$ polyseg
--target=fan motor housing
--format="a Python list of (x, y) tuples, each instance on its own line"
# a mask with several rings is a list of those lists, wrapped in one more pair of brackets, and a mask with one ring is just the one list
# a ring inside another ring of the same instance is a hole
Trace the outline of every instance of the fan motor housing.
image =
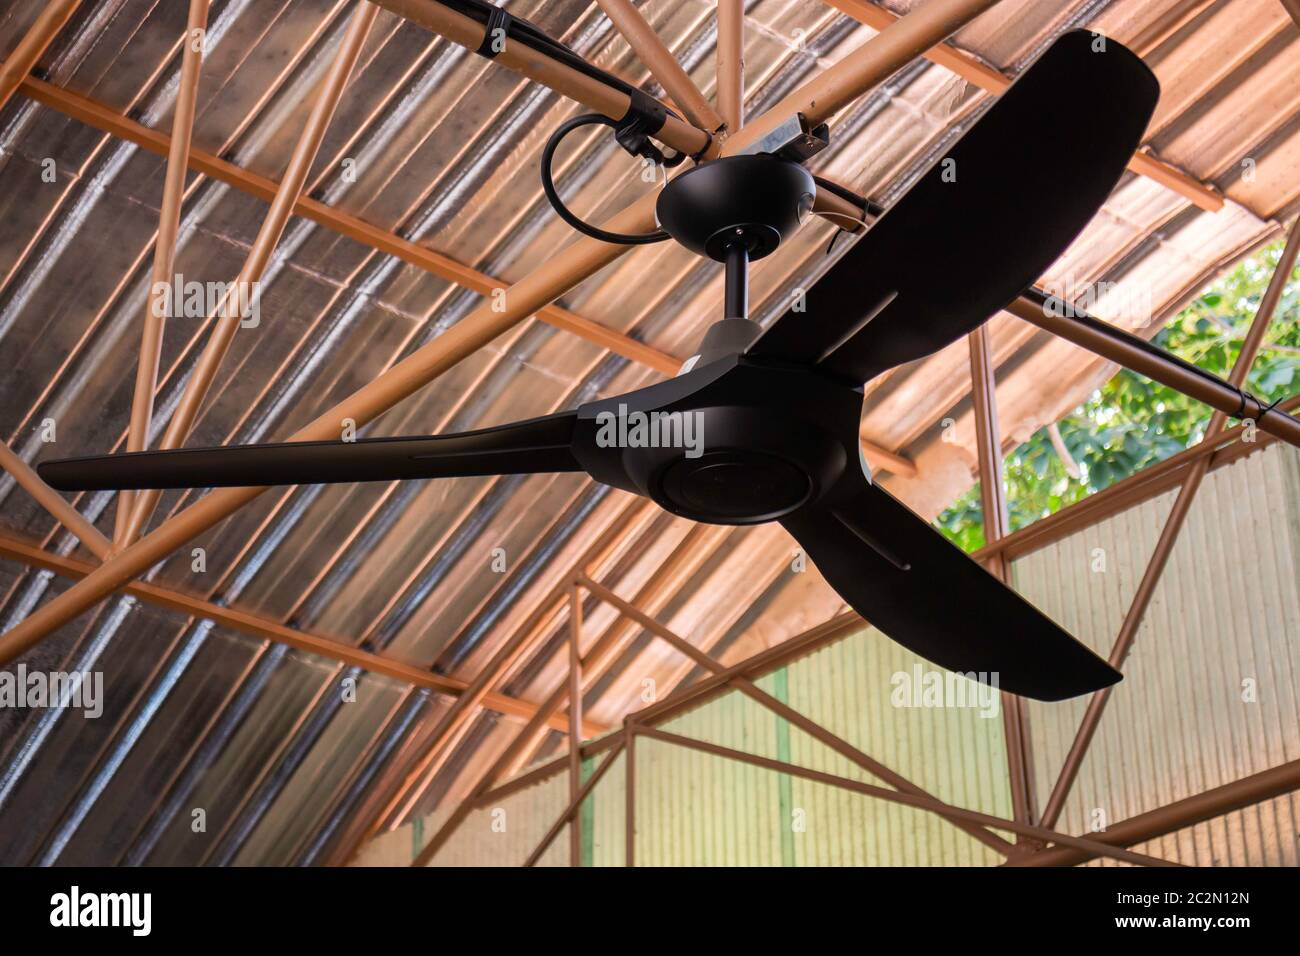
[(734, 448), (709, 451), (698, 459), (677, 458), (662, 468), (652, 489), (654, 500), (670, 512), (695, 520), (723, 524), (749, 524), (775, 520), (796, 510), (812, 498), (816, 489), (812, 478), (802, 465), (783, 457), (749, 449)]
[[(749, 525), (778, 519), (823, 496), (850, 464), (856, 466), (836, 434), (856, 434), (862, 394), (796, 370), (756, 369), (739, 356), (730, 356), (688, 374), (615, 399), (584, 405), (579, 411), (580, 436), (573, 447), (589, 474), (598, 480), (651, 498), (668, 512), (697, 521), (716, 524)], [(608, 447), (614, 443), (618, 454), (583, 455), (583, 449)], [(669, 435), (684, 437), (686, 442), (663, 441)], [(715, 379), (701, 388), (701, 380)]]
[(724, 262), (727, 247), (738, 242), (746, 247), (751, 262), (772, 253), (811, 211), (817, 190), (812, 176), (801, 165), (766, 154), (729, 156), (704, 163), (671, 180), (661, 191), (655, 208), (660, 228), (696, 254)]

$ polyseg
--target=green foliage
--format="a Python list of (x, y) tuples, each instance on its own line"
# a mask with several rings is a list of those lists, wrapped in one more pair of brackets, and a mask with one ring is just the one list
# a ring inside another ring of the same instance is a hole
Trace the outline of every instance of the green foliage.
[[(1010, 526), (1015, 530), (1084, 498), (1200, 441), (1212, 409), (1124, 368), (1058, 424), (1063, 443), (1082, 474), (1073, 479), (1053, 447), (1047, 427), (1041, 429), (1007, 456), (1005, 466)], [(1221, 377), (1227, 376), (1241, 349), (1244, 337), (1282, 252), (1281, 241), (1248, 258), (1209, 286), (1151, 339), (1155, 344)], [(1291, 274), (1264, 345), (1248, 376), (1246, 390), (1271, 402), (1300, 392), (1300, 382), (1292, 383), (1300, 364), (1300, 269)], [(946, 537), (970, 553), (984, 545), (979, 488), (977, 484), (935, 520)]]

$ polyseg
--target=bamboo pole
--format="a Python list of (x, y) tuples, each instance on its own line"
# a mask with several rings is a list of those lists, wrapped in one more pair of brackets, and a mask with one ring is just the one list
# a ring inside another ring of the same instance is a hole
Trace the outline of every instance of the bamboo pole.
[[(1134, 644), (1137, 633), (1179, 536), (1193, 501), (1208, 470), (1210, 457), (1204, 456), (1195, 461), (1183, 479), (1180, 489), (1110, 653), (1109, 663), (1117, 669), (1121, 669)], [(1282, 293), (1300, 254), (1300, 219), (1299, 215), (1291, 226), (1285, 246), (1245, 337), (1241, 350), (1229, 374), (1228, 383), (1237, 390), (1243, 388), (1278, 307)], [(1113, 690), (1113, 685), (1093, 694), (1063, 764), (1043, 813), (1042, 823), (1053, 828), (1059, 819)], [(1215, 441), (1224, 429), (1228, 416), (1216, 409), (1207, 427), (1204, 441)]]
[(889, 25), (851, 56), (841, 60), (786, 96), (761, 116), (751, 121), (743, 130), (745, 142), (757, 141), (796, 114), (803, 113), (812, 127), (827, 121), (842, 108), (893, 73), (896, 68), (911, 61), (996, 4), (999, 0), (931, 0)]
[[(1295, 760), (1189, 797), (1108, 826), (1106, 831), (1092, 835), (1092, 842), (1115, 846), (1129, 846), (1151, 840), (1213, 818), (1284, 795), (1300, 788), (1300, 760)], [(1007, 862), (1007, 866), (1067, 866), (1080, 864), (1103, 854), (1098, 848), (1090, 850), (1063, 844), (1038, 853), (1019, 856)]]
[(0, 66), (0, 110), (4, 107), (34, 67), (57, 34), (71, 17), (80, 4), (80, 0), (47, 0), (43, 9), (31, 27), (18, 43), (8, 58)]
[[(581, 748), (583, 738), (581, 724), (583, 709), (583, 669), (580, 646), (582, 623), (582, 608), (580, 596), (576, 584), (571, 584), (569, 593), (568, 676), (569, 726), (568, 752), (569, 762), (569, 786), (571, 806), (575, 809), (581, 802), (583, 789), (581, 780), (582, 762)], [(581, 865), (582, 852), (581, 823), (576, 814), (569, 817), (570, 848), (570, 866), (577, 867)], [(543, 847), (538, 849), (538, 855), (544, 851)]]
[(744, 122), (744, 0), (717, 0), (717, 36), (716, 59), (718, 109), (729, 133), (739, 130)]
[(635, 867), (635, 844), (636, 822), (635, 810), (636, 774), (635, 745), (637, 726), (633, 721), (625, 720), (623, 747), (625, 755), (625, 867)]
[(1300, 29), (1300, 0), (1281, 0), (1282, 4), (1289, 14), (1294, 22), (1297, 28)]
[[(184, 444), (243, 319), (243, 306), (256, 298), (251, 292), (259, 283), (288, 222), (297, 199), (302, 190), (328, 126), (379, 9), (364, 0), (353, 15), (338, 51), (317, 90), (303, 129), (298, 138), (282, 180), (245, 261), (229, 293), (218, 306), (213, 330), (199, 357), (159, 446), (164, 449), (176, 449)], [(133, 541), (152, 513), (162, 492), (154, 489), (139, 492), (121, 537), (125, 541)]]
[[(147, 445), (162, 346), (166, 309), (177, 305), (167, 293), (172, 284), (179, 221), (185, 186), (210, 0), (190, 0), (182, 57), (181, 77), (175, 104), (154, 253), (150, 292), (146, 298), (139, 357), (125, 451), (142, 451)], [(118, 491), (114, 546), (120, 547), (129, 542), (126, 534), (135, 500), (134, 491)]]
[[(507, 41), (494, 58), (495, 63), (518, 73), (613, 119), (622, 119), (631, 107), (631, 97), (620, 89), (575, 68), (538, 52), (521, 42)], [(434, 0), (375, 0), (383, 7), (469, 50), (477, 50), (485, 37), (484, 25)], [(710, 140), (709, 133), (670, 115), (654, 137), (675, 149), (693, 155), (706, 148)]]
[(723, 120), (640, 11), (628, 0), (597, 0), (598, 4), (654, 78), (679, 108), (691, 124), (710, 133), (715, 132), (723, 125)]
[(592, 776), (572, 794), (568, 805), (524, 863), (524, 868), (534, 867), (554, 841), (567, 821), (571, 828), (579, 825), (580, 821), (579, 807), (611, 766), (621, 750), (621, 746), (616, 745), (593, 771)]
[(1258, 428), (1300, 448), (1300, 421), (1276, 409), (1271, 409), (1253, 397), (1245, 396), (1233, 385), (1164, 355), (1133, 335), (1095, 319), (1071, 318), (1053, 314), (1032, 298), (1022, 295), (1007, 307), (1008, 312), (1115, 363), (1153, 379), (1232, 417), (1255, 420)]

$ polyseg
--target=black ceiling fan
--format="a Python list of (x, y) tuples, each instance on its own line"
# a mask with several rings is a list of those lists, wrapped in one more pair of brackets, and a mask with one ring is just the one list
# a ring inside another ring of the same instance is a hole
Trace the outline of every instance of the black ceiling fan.
[(249, 486), (582, 471), (599, 481), (650, 497), (669, 512), (721, 525), (781, 521), (845, 601), (891, 638), (937, 664), (962, 672), (996, 673), (1003, 689), (1052, 701), (1099, 689), (1120, 679), (1112, 667), (969, 558), (872, 481), (861, 458), (858, 437), (865, 382), (893, 367), (928, 355), (969, 333), (1032, 284), (1078, 234), (1109, 195), (1139, 142), (1158, 98), (1158, 82), (1139, 58), (1115, 42), (1076, 30), (1059, 38), (790, 309), (765, 330), (747, 317), (747, 263), (771, 252), (808, 212), (817, 186), (802, 165), (770, 154), (741, 155), (703, 163), (668, 183), (657, 202), (662, 229), (692, 250), (727, 263), (726, 311), (676, 378), (545, 418), (451, 435), (183, 449), (49, 461), (38, 466), (41, 477), (60, 490)]

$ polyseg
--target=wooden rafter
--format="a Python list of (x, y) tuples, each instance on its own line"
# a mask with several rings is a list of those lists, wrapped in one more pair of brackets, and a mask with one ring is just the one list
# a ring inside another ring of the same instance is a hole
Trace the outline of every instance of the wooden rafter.
[[(1009, 532), (1009, 519), (1004, 476), (1000, 423), (998, 413), (996, 383), (987, 323), (969, 335), (972, 403), (976, 427), (976, 437), (983, 531), (986, 544), (997, 545)], [(1029, 739), (1026, 728), (1025, 707), (1018, 696), (999, 690), (1014, 819), (1022, 823), (1032, 823), (1033, 794), (1029, 769)], [(1005, 584), (1010, 585), (1010, 566), (1004, 555), (996, 550), (985, 562), (986, 569)]]
[(59, 523), (76, 537), (93, 553), (101, 559), (106, 559), (112, 551), (112, 542), (55, 490), (45, 483), (29, 465), (5, 443), (0, 442), (0, 469), (10, 474), (18, 484), (36, 499)]
[(723, 124), (723, 120), (643, 15), (630, 0), (597, 0), (598, 4), (645, 66), (682, 111), (691, 124), (710, 133), (716, 132)]
[(1287, 11), (1296, 25), (1297, 28), (1300, 29), (1300, 0), (1279, 0)]
[(718, 109), (729, 132), (740, 129), (744, 121), (745, 76), (744, 69), (744, 0), (717, 0), (717, 50), (716, 57)]

